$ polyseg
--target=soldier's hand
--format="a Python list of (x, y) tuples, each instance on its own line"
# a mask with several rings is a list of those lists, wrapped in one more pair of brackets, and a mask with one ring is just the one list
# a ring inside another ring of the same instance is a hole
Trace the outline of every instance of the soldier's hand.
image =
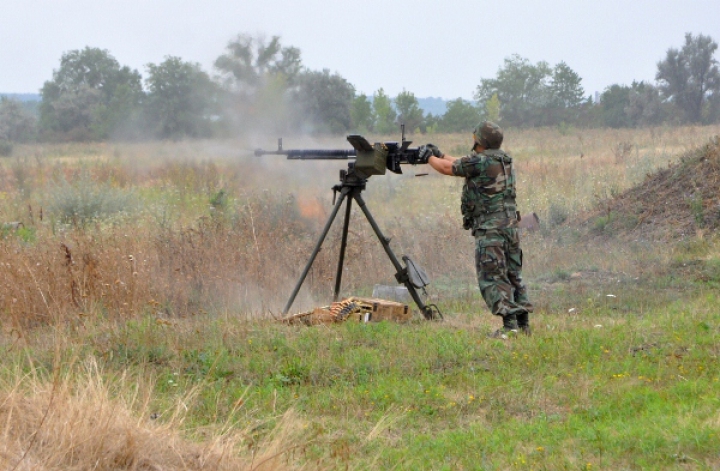
[(431, 149), (430, 150), (432, 151), (432, 155), (439, 158), (443, 158), (445, 156), (444, 155), (436, 145), (429, 143), (424, 147)]
[(418, 154), (417, 163), (420, 164), (424, 164), (428, 163), (428, 161), (429, 157), (433, 155), (433, 150), (427, 145), (423, 145), (418, 147)]

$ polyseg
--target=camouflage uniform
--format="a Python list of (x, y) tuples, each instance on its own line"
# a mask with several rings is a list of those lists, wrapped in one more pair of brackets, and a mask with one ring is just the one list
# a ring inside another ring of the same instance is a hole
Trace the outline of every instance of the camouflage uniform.
[(503, 324), (505, 328), (529, 327), (528, 315), (533, 309), (522, 281), (522, 250), (520, 249), (515, 197), (515, 176), (511, 157), (503, 151), (498, 149), (487, 149), (480, 153), (474, 152), (453, 162), (452, 171), (454, 175), (465, 177), (466, 181), (462, 191), (461, 206), (464, 228), (471, 229), (475, 238), (476, 252), (476, 268), (479, 288), (486, 303), (493, 313), (503, 317)]

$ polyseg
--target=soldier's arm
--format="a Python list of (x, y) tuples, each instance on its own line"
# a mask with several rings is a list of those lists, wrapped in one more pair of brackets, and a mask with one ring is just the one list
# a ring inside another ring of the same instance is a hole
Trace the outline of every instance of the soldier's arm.
[(452, 170), (453, 162), (458, 158), (447, 155), (445, 155), (441, 158), (433, 156), (429, 157), (428, 164), (434, 169), (440, 173), (444, 175), (454, 175)]

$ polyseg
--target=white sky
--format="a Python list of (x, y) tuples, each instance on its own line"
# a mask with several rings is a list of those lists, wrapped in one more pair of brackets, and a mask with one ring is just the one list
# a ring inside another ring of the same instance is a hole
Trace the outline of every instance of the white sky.
[(145, 64), (161, 62), (168, 54), (201, 64), (211, 74), (213, 60), (223, 53), (227, 42), (239, 33), (281, 35), (282, 43), (300, 48), (304, 65), (313, 70), (326, 68), (343, 76), (361, 92), (370, 94), (382, 86), (391, 97), (405, 89), (420, 97), (471, 98), (481, 78), (494, 78), (504, 59), (515, 53), (535, 63), (543, 59), (553, 65), (563, 60), (582, 77), (587, 95), (615, 83), (628, 84), (634, 80), (654, 80), (656, 65), (670, 47), (681, 48), (686, 32), (709, 35), (720, 43), (720, 0), (515, 0), (497, 1), (475, 0), (376, 0), (352, 1), (308, 0), (296, 2), (273, 0), (0, 0), (0, 93), (36, 93), (57, 67), (63, 52), (88, 46), (107, 49), (119, 62), (145, 73)]

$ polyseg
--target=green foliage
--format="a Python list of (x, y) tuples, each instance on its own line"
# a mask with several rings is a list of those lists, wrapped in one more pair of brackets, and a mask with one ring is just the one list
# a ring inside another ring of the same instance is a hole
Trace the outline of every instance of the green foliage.
[(373, 117), (372, 104), (366, 94), (361, 94), (353, 99), (351, 114), (352, 128), (361, 133), (371, 131), (373, 128)]
[(701, 228), (705, 226), (705, 212), (703, 198), (701, 192), (697, 192), (692, 198), (689, 198), (689, 205), (691, 213), (693, 216), (696, 226)]
[(70, 224), (77, 227), (84, 227), (90, 222), (107, 219), (118, 214), (133, 212), (135, 205), (135, 195), (130, 191), (114, 187), (110, 184), (95, 182), (88, 172), (84, 172), (72, 182), (63, 179), (51, 189), (47, 196), (48, 200), (47, 204), (50, 211), (60, 222)]
[(286, 47), (282, 45), (279, 36), (272, 36), (269, 41), (262, 35), (253, 36), (246, 34), (240, 34), (228, 43), (225, 54), (217, 58), (214, 64), (220, 75), (221, 82), (227, 92), (233, 115), (231, 118), (238, 122), (232, 124), (236, 129), (239, 125), (246, 129), (258, 127), (267, 131), (280, 132), (287, 130), (293, 119), (291, 105), (288, 99), (288, 93), (292, 90), (302, 72), (301, 54), (300, 50), (291, 46)]
[[(615, 298), (593, 296), (581, 302), (573, 314), (537, 313), (535, 335), (504, 342), (485, 338), (489, 325), (479, 317), (453, 314), (446, 323), (372, 324), (347, 323), (320, 328), (281, 326), (273, 322), (217, 317), (159, 323), (152, 317), (117, 325), (67, 329), (68, 342), (24, 349), (7, 349), (6, 364), (19, 366), (2, 370), (5, 384), (15, 384), (10, 375), (31, 360), (40, 375), (51, 367), (54, 348), (61, 356), (94, 360), (117, 397), (138, 397), (137, 378), (148, 378), (151, 409), (169, 421), (179, 398), (183, 398), (182, 434), (203, 431), (198, 440), (213, 440), (231, 424), (258, 443), (273, 435), (269, 423), (290, 410), (300, 411), (305, 422), (298, 425), (310, 442), (285, 442), (287, 466), (338, 469), (620, 469), (712, 468), (720, 442), (716, 421), (720, 391), (717, 369), (717, 297), (712, 291), (689, 296), (651, 311), (650, 315), (621, 309), (621, 299), (634, 296), (613, 282)], [(555, 270), (552, 283), (567, 283), (573, 278), (569, 270)], [(83, 381), (86, 376), (63, 371), (62, 382)], [(243, 457), (259, 451), (251, 445), (236, 448)]]
[(471, 132), (481, 120), (481, 114), (479, 108), (471, 103), (461, 98), (457, 98), (448, 102), (446, 113), (440, 119), (438, 125), (438, 130), (445, 132)]
[(405, 124), (406, 129), (412, 131), (420, 128), (424, 123), (423, 111), (420, 109), (418, 101), (414, 94), (403, 89), (394, 100), (395, 107), (398, 113), (397, 120), (397, 124)]
[(667, 119), (668, 115), (666, 110), (667, 106), (663, 102), (658, 87), (641, 81), (632, 83), (628, 102), (624, 109), (629, 121), (632, 125), (641, 127), (646, 126), (658, 125)]
[(430, 134), (437, 133), (440, 127), (440, 121), (442, 118), (442, 116), (438, 116), (431, 114), (433, 113), (428, 113), (425, 117), (425, 122), (423, 131)]
[(27, 227), (23, 225), (0, 224), (0, 239), (6, 239), (10, 237), (15, 237), (25, 243), (32, 243), (36, 241), (36, 229), (33, 227)]
[(168, 57), (160, 64), (147, 64), (148, 76), (145, 82), (148, 91), (145, 109), (149, 121), (154, 128), (154, 135), (161, 138), (196, 137), (208, 137), (211, 133), (212, 121), (216, 113), (218, 93), (217, 88), (210, 78), (201, 68), (199, 64), (184, 62), (179, 57)]
[(390, 134), (396, 130), (396, 123), (397, 113), (393, 106), (392, 100), (387, 96), (382, 88), (381, 88), (373, 94), (373, 104), (374, 130), (379, 133), (386, 134)]
[(288, 84), (292, 84), (294, 80), (299, 74), (302, 68), (300, 50), (294, 47), (283, 47), (278, 36), (274, 36), (268, 41), (262, 36), (253, 36), (246, 34), (239, 34), (236, 38), (230, 41), (226, 48), (227, 52), (216, 59), (215, 66), (223, 75), (223, 79), (227, 85), (240, 91), (249, 92), (262, 88), (271, 76), (282, 75)]
[(600, 98), (601, 117), (602, 123), (606, 126), (614, 128), (647, 126), (658, 124), (664, 120), (666, 116), (665, 106), (662, 102), (658, 88), (644, 82), (634, 82), (629, 86), (615, 84), (605, 89)]
[(36, 119), (19, 101), (2, 97), (0, 99), (0, 141), (21, 142), (27, 142), (34, 139), (36, 132)]
[(210, 203), (211, 207), (217, 210), (223, 210), (227, 208), (229, 200), (228, 194), (225, 189), (221, 189), (214, 194), (210, 199)]
[(630, 121), (625, 111), (626, 107), (629, 105), (630, 87), (622, 85), (614, 84), (604, 90), (600, 98), (600, 104), (602, 108), (602, 112), (603, 122), (606, 126), (614, 128), (629, 127)]
[(139, 107), (143, 95), (140, 74), (136, 71), (120, 65), (106, 50), (87, 47), (82, 50), (73, 50), (62, 55), (60, 68), (53, 73), (53, 80), (45, 82), (41, 91), (42, 97), (40, 108), (40, 129), (48, 135), (74, 140), (103, 139), (112, 136), (114, 132), (120, 130), (121, 125), (130, 120)]
[[(563, 121), (577, 119), (584, 102), (584, 94), (580, 76), (562, 61), (552, 68), (544, 60), (533, 65), (528, 60), (517, 55), (505, 59), (495, 79), (482, 79), (476, 91), (475, 97), (482, 108), (497, 118), (501, 124), (509, 126), (525, 126), (556, 125)], [(498, 102), (501, 107), (497, 111)]]
[(500, 122), (500, 118), (501, 104), (497, 93), (495, 93), (485, 102), (485, 113), (488, 120), (496, 123)]
[(569, 215), (569, 211), (566, 206), (566, 205), (560, 202), (554, 201), (550, 203), (548, 210), (548, 222), (551, 227), (564, 223), (567, 219)]
[(582, 80), (578, 74), (574, 71), (564, 62), (561, 62), (553, 68), (552, 75), (548, 90), (550, 95), (549, 100), (548, 112), (551, 114), (545, 118), (550, 120), (549, 124), (556, 124), (565, 121), (573, 122), (577, 120), (580, 108), (584, 100), (584, 92), (581, 82)]
[(0, 157), (8, 157), (12, 155), (13, 149), (13, 143), (8, 140), (0, 138)]
[(530, 126), (541, 124), (542, 109), (548, 104), (548, 92), (551, 70), (548, 64), (542, 61), (533, 66), (528, 60), (516, 55), (505, 59), (504, 64), (498, 71), (496, 78), (492, 79), (482, 79), (476, 91), (476, 98), (482, 107), (496, 94), (502, 106), (501, 110), (502, 124), (512, 126)]
[(608, 232), (616, 218), (616, 213), (610, 211), (608, 214), (600, 216), (596, 218), (593, 224), (593, 230), (597, 233), (604, 233)]
[(340, 134), (350, 130), (352, 123), (352, 112), (355, 95), (354, 87), (345, 79), (338, 74), (330, 74), (330, 70), (326, 69), (321, 72), (308, 71), (304, 72), (297, 77), (293, 101), (299, 115), (297, 122), (304, 126), (313, 125), (315, 130), (325, 133)]
[(710, 37), (700, 34), (694, 37), (691, 33), (686, 33), (685, 38), (685, 43), (681, 49), (669, 48), (665, 59), (657, 64), (658, 68), (656, 79), (660, 84), (660, 90), (665, 98), (671, 101), (688, 122), (695, 123), (701, 122), (708, 117), (708, 105), (720, 95), (720, 71), (717, 60), (713, 56), (719, 45)]

